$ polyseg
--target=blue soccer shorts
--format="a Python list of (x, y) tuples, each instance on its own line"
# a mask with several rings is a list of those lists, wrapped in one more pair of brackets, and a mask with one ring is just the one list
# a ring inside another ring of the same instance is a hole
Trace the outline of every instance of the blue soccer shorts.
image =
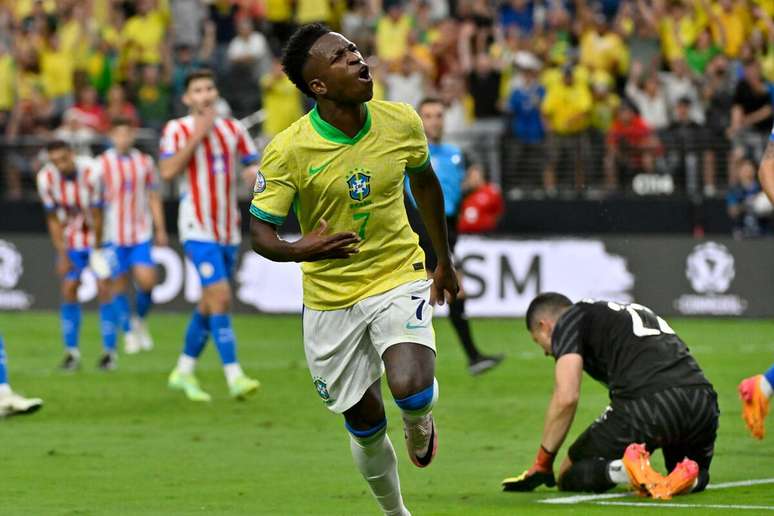
[(151, 255), (152, 245), (150, 240), (138, 244), (126, 246), (113, 246), (117, 261), (115, 275), (120, 276), (129, 272), (132, 268), (137, 266), (142, 267), (156, 267)]
[(194, 263), (203, 288), (223, 280), (229, 280), (232, 278), (238, 255), (238, 245), (228, 245), (211, 242), (191, 241), (186, 241), (183, 246), (186, 254), (190, 260)]
[(70, 281), (80, 281), (80, 278), (84, 269), (88, 266), (90, 251), (89, 249), (80, 250), (68, 249), (67, 252), (67, 256), (71, 264), (71, 267), (65, 275), (65, 280)]

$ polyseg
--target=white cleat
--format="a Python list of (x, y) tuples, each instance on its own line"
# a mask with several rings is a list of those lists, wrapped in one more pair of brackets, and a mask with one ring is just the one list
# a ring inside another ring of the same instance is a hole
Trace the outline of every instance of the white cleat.
[(3, 417), (17, 415), (30, 414), (36, 411), (42, 407), (43, 401), (38, 398), (25, 398), (13, 392), (9, 392), (11, 393), (0, 396), (0, 417)]
[(132, 330), (138, 337), (140, 350), (145, 351), (149, 351), (153, 349), (154, 343), (147, 326), (146, 322), (138, 317), (132, 317)]
[(124, 334), (124, 351), (127, 355), (138, 354), (142, 349), (141, 339), (137, 332), (133, 329)]

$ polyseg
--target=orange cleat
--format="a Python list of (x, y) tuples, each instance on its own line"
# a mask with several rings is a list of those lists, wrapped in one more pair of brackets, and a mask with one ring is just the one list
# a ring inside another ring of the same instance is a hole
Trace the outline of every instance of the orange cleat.
[(622, 461), (630, 479), (630, 484), (633, 490), (640, 496), (650, 496), (652, 488), (664, 482), (665, 478), (651, 467), (649, 459), (650, 455), (643, 444), (632, 443), (626, 449)]
[(699, 467), (696, 462), (686, 457), (683, 461), (677, 464), (672, 472), (661, 482), (650, 489), (651, 496), (655, 499), (668, 500), (675, 496), (689, 492), (694, 487), (699, 474)]
[(758, 439), (763, 439), (765, 433), (764, 424), (764, 420), (768, 412), (769, 401), (762, 391), (760, 385), (762, 375), (757, 375), (743, 380), (738, 387), (739, 394), (742, 401), (742, 417), (753, 436)]

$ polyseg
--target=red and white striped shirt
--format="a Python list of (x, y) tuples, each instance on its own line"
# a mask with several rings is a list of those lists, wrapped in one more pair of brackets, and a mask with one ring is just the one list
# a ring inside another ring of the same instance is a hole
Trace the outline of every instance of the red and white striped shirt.
[(127, 155), (121, 155), (114, 149), (109, 149), (96, 159), (104, 186), (105, 213), (104, 224), (104, 240), (119, 246), (130, 246), (145, 242), (151, 239), (153, 231), (149, 192), (158, 188), (159, 180), (157, 171), (152, 158), (136, 149), (131, 149)]
[[(227, 244), (237, 244), (241, 241), (240, 220), (237, 203), (238, 177), (236, 171), (236, 156), (240, 157), (242, 164), (246, 165), (257, 161), (258, 157), (254, 144), (247, 131), (238, 121), (230, 118), (217, 118), (210, 132), (197, 147), (185, 171), (181, 175), (178, 226), (181, 241), (191, 240)], [(188, 116), (169, 121), (164, 129), (161, 140), (161, 159), (172, 156), (185, 146), (194, 131), (194, 117)]]
[(92, 207), (102, 207), (102, 188), (101, 179), (93, 161), (87, 158), (77, 157), (75, 161), (76, 165), (76, 173), (71, 176), (63, 175), (52, 163), (48, 163), (38, 172), (37, 179), (38, 191), (42, 202), (47, 212), (55, 211), (59, 219), (64, 224), (64, 233), (65, 245), (68, 250), (85, 250), (96, 245), (93, 222), (90, 211)]

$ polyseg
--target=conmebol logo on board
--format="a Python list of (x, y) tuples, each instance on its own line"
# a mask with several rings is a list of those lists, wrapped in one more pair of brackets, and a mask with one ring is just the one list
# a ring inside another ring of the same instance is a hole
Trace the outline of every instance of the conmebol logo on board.
[(31, 295), (20, 290), (15, 289), (23, 273), (23, 259), (22, 255), (12, 243), (4, 240), (0, 240), (0, 309), (23, 310), (30, 307), (33, 299)]
[(725, 245), (714, 242), (707, 242), (695, 246), (686, 259), (686, 276), (696, 294), (684, 294), (675, 300), (675, 308), (681, 313), (689, 315), (707, 314), (718, 315), (740, 315), (744, 313), (748, 305), (747, 301), (734, 294), (727, 294), (736, 275), (734, 257)]

